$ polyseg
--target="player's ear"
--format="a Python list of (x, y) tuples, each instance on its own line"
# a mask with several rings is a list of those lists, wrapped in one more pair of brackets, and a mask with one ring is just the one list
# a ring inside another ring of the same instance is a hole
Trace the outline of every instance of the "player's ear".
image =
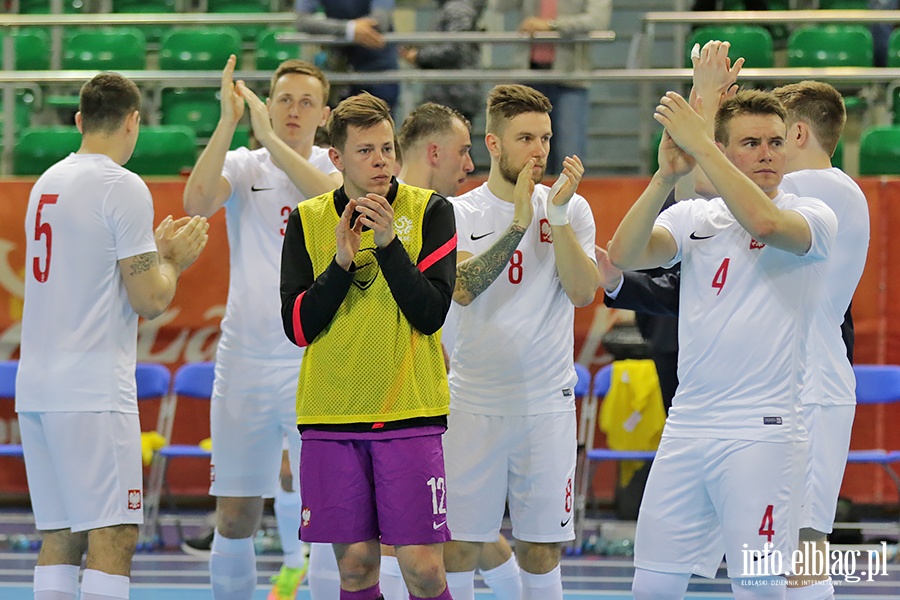
[(75, 124), (79, 132), (83, 134), (82, 117), (82, 115), (80, 111), (76, 112), (74, 119), (75, 123)]
[(485, 144), (488, 150), (492, 157), (499, 157), (500, 153), (500, 139), (496, 134), (492, 133), (487, 133), (485, 136)]
[(434, 142), (430, 142), (427, 146), (427, 155), (429, 162), (432, 166), (436, 165), (440, 157), (440, 152), (439, 145)]
[(341, 154), (337, 149), (333, 147), (329, 147), (328, 151), (330, 160), (338, 170), (343, 173), (344, 169)]
[(328, 105), (323, 107), (322, 117), (319, 123), (318, 127), (323, 127), (325, 126), (330, 115), (331, 109)]

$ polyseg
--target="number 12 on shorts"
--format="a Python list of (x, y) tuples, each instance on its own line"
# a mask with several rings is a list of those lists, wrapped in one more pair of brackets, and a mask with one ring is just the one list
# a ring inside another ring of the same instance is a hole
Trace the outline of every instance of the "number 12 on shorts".
[(445, 481), (443, 477), (432, 477), (425, 483), (431, 488), (434, 515), (441, 515), (446, 514), (445, 497), (446, 499), (445, 485)]
[(769, 504), (766, 508), (760, 524), (759, 533), (760, 536), (766, 536), (768, 543), (771, 543), (775, 533), (773, 516), (774, 506)]

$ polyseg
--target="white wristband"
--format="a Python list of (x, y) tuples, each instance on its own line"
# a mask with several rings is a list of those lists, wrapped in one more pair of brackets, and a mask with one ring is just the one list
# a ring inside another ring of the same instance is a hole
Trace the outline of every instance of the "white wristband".
[(547, 213), (548, 221), (551, 226), (564, 226), (569, 223), (567, 213), (568, 203), (560, 206), (553, 203), (553, 200), (563, 185), (567, 182), (567, 178), (562, 174), (553, 185), (550, 190), (547, 200)]

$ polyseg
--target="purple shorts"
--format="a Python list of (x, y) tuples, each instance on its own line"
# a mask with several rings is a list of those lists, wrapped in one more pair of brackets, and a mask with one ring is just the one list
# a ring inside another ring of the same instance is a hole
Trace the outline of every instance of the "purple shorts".
[(347, 544), (376, 539), (387, 545), (423, 545), (450, 541), (450, 533), (447, 526), (444, 461), (440, 434), (429, 434), (424, 436), (378, 440), (364, 439), (338, 440), (304, 439), (301, 450), (300, 481), (302, 502), (300, 536), (304, 542)]

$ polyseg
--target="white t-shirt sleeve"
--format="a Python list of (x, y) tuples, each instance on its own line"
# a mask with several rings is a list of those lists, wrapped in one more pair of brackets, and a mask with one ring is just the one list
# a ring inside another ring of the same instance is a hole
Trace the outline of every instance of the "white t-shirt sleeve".
[(823, 260), (827, 258), (836, 236), (838, 227), (837, 218), (832, 209), (819, 199), (806, 197), (797, 197), (785, 208), (799, 213), (808, 223), (811, 235), (811, 246), (804, 256), (812, 260)]
[(250, 158), (250, 150), (245, 147), (240, 147), (235, 150), (227, 151), (223, 165), (222, 175), (228, 183), (231, 189), (230, 195), (226, 202), (230, 201), (235, 197), (236, 191), (239, 187), (238, 182), (241, 176), (246, 170), (245, 166)]
[(128, 174), (111, 186), (109, 195), (106, 200), (107, 218), (115, 239), (116, 253), (118, 260), (157, 250), (155, 241), (153, 224), (154, 212), (151, 194), (145, 183), (136, 175)]
[(682, 260), (682, 255), (683, 241), (684, 237), (690, 234), (693, 221), (692, 214), (692, 207), (697, 200), (683, 200), (671, 206), (660, 214), (655, 221), (654, 226), (659, 226), (667, 230), (672, 236), (676, 244), (676, 253), (673, 258), (662, 266), (668, 268), (678, 263)]
[(451, 199), (454, 210), (457, 232), (457, 252), (466, 252), (470, 254), (476, 254), (469, 236), (471, 231), (469, 217), (472, 209), (463, 202), (456, 199)]

